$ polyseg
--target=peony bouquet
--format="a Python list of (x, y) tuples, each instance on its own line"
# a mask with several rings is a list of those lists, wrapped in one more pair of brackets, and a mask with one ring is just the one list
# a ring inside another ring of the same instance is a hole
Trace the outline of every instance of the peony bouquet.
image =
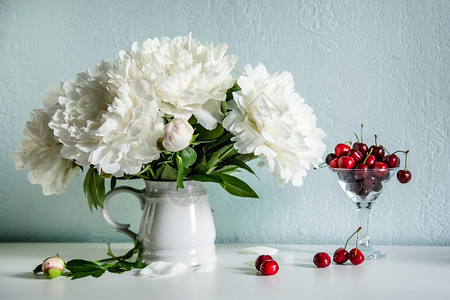
[(43, 107), (32, 111), (24, 131), (25, 138), (21, 142), (21, 147), (13, 155), (17, 169), (29, 169), (28, 178), (31, 183), (42, 185), (44, 195), (59, 194), (66, 191), (69, 180), (85, 170), (84, 190), (91, 208), (102, 207), (105, 194), (105, 179), (110, 178), (111, 190), (115, 187), (117, 179), (138, 179), (161, 181), (176, 181), (178, 188), (183, 188), (183, 180), (192, 180), (218, 183), (231, 194), (243, 197), (257, 197), (256, 193), (244, 182), (231, 174), (242, 169), (254, 173), (247, 163), (258, 157), (261, 165), (266, 165), (281, 185), (291, 182), (295, 186), (300, 186), (310, 165), (318, 165), (325, 150), (323, 131), (316, 127), (316, 115), (295, 90), (292, 74), (288, 72), (270, 74), (263, 65), (245, 66), (245, 72), (233, 77), (237, 57), (233, 55), (226, 55), (227, 44), (216, 45), (199, 42), (190, 35), (172, 38), (149, 39), (141, 44), (134, 42), (130, 51), (122, 50), (113, 63), (102, 61), (91, 70), (77, 74), (76, 78), (47, 89), (42, 100)]

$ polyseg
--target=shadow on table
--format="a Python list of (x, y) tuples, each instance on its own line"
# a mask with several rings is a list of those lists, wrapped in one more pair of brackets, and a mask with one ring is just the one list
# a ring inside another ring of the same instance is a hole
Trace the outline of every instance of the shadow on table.
[(47, 280), (43, 274), (34, 274), (34, 273), (30, 271), (31, 272), (24, 272), (13, 274), (12, 273), (11, 277), (22, 279), (27, 279), (40, 280), (44, 279)]

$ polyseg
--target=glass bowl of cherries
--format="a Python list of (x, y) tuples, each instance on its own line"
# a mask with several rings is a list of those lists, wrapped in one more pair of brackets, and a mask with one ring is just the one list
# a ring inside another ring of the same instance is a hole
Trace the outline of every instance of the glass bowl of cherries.
[[(385, 186), (390, 179), (396, 175), (398, 181), (405, 184), (411, 180), (411, 173), (407, 168), (407, 159), (409, 151), (405, 151), (401, 150), (389, 153), (385, 147), (377, 144), (377, 137), (375, 134), (375, 143), (369, 147), (367, 144), (363, 143), (362, 136), (363, 125), (361, 125), (361, 137), (355, 134), (358, 142), (352, 143), (340, 143), (335, 146), (334, 152), (327, 155), (325, 163), (327, 164), (330, 170), (336, 174), (336, 179), (343, 190), (356, 206), (362, 229), (359, 236), (358, 247), (364, 254), (367, 259), (378, 259), (386, 256), (383, 252), (373, 250), (370, 244), (369, 237), (369, 218), (372, 207), (375, 201), (383, 191)], [(403, 153), (405, 160), (405, 168), (400, 168), (400, 159), (397, 153)]]

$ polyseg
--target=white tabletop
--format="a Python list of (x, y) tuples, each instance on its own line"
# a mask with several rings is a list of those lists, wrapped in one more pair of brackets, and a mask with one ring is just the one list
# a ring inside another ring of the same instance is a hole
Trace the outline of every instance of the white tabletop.
[[(251, 265), (257, 255), (241, 254), (239, 250), (253, 245), (235, 245), (221, 244), (217, 245), (218, 262), (214, 269), (208, 272), (197, 272), (190, 270), (170, 278), (141, 278), (133, 271), (122, 274), (108, 273), (97, 279), (91, 277), (75, 280), (71, 280), (62, 276), (50, 281), (34, 274), (30, 271), (44, 259), (57, 253), (65, 260), (77, 258), (93, 260), (105, 258), (107, 248), (106, 244), (79, 243), (75, 244), (59, 243), (46, 244), (28, 243), (2, 243), (0, 247), (0, 299), (181, 299), (185, 300), (196, 299), (345, 299), (450, 299), (450, 247), (389, 246), (377, 247), (387, 253), (387, 258), (375, 261), (366, 261), (360, 266), (331, 264), (328, 268), (318, 269), (311, 263), (315, 252), (325, 251), (331, 254), (338, 247), (330, 245), (268, 245), (280, 249), (279, 255), (291, 254), (291, 260), (280, 263), (280, 272), (274, 276), (262, 276)], [(113, 251), (119, 255), (124, 253), (131, 248), (131, 244), (112, 244)]]

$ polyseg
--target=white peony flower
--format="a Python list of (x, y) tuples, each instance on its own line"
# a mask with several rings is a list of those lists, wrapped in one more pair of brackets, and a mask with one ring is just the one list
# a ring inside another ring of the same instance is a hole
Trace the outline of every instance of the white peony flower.
[(163, 121), (159, 111), (159, 101), (153, 97), (150, 84), (144, 80), (140, 79), (134, 80), (127, 75), (134, 71), (134, 66), (129, 64), (128, 68), (116, 69), (106, 62), (101, 62), (92, 72), (88, 71), (78, 74), (76, 80), (67, 81), (64, 85), (65, 97), (60, 97), (61, 108), (55, 114), (50, 124), (60, 142), (64, 144), (62, 155), (67, 158), (75, 160), (79, 165), (94, 165), (97, 169), (109, 174), (120, 177), (125, 173), (134, 174), (140, 171), (143, 164), (148, 163), (159, 158), (160, 154), (156, 147), (156, 140), (162, 135)]
[(185, 120), (181, 118), (174, 118), (170, 123), (166, 124), (163, 131), (162, 142), (163, 147), (168, 151), (172, 152), (176, 152), (180, 151), (190, 145), (194, 131), (193, 127)]
[(161, 110), (167, 115), (187, 119), (194, 114), (200, 124), (207, 129), (214, 129), (223, 117), (221, 110), (221, 101), (225, 100), (227, 90), (232, 87), (235, 81), (230, 74), (234, 67), (237, 58), (233, 55), (224, 56), (227, 49), (227, 44), (220, 44), (216, 47), (212, 44), (202, 43), (192, 38), (191, 34), (183, 37), (155, 39), (148, 39), (141, 46), (137, 43), (132, 44), (132, 51), (121, 51), (120, 58), (116, 62), (117, 67), (124, 66), (132, 70), (126, 74), (135, 80), (143, 79), (153, 83), (153, 90), (155, 97), (161, 101)]
[(253, 153), (258, 156), (282, 185), (291, 181), (294, 186), (302, 185), (304, 177), (311, 164), (318, 165), (325, 150), (325, 144), (321, 141), (325, 136), (324, 131), (316, 127), (316, 118), (311, 107), (304, 103), (304, 101), (294, 89), (292, 74), (288, 72), (269, 74), (264, 66), (260, 64), (254, 70), (250, 65), (245, 66), (246, 75), (240, 76), (237, 82), (241, 90), (233, 93), (234, 102), (231, 102), (228, 108), (232, 110), (226, 116), (223, 122), (223, 126), (235, 135), (233, 139), (235, 148), (241, 153)]
[(34, 109), (30, 115), (30, 119), (26, 124), (24, 131), (25, 138), (21, 142), (21, 148), (16, 151), (13, 155), (16, 167), (16, 169), (30, 169), (28, 176), (29, 181), (33, 184), (38, 184), (42, 185), (44, 195), (60, 194), (66, 191), (68, 182), (70, 179), (79, 175), (81, 169), (70, 160), (63, 158), (60, 154), (63, 145), (56, 140), (53, 132), (48, 125), (55, 111), (59, 108), (58, 97), (63, 95), (62, 89), (57, 87), (50, 87), (46, 92), (42, 101), (45, 109)]

